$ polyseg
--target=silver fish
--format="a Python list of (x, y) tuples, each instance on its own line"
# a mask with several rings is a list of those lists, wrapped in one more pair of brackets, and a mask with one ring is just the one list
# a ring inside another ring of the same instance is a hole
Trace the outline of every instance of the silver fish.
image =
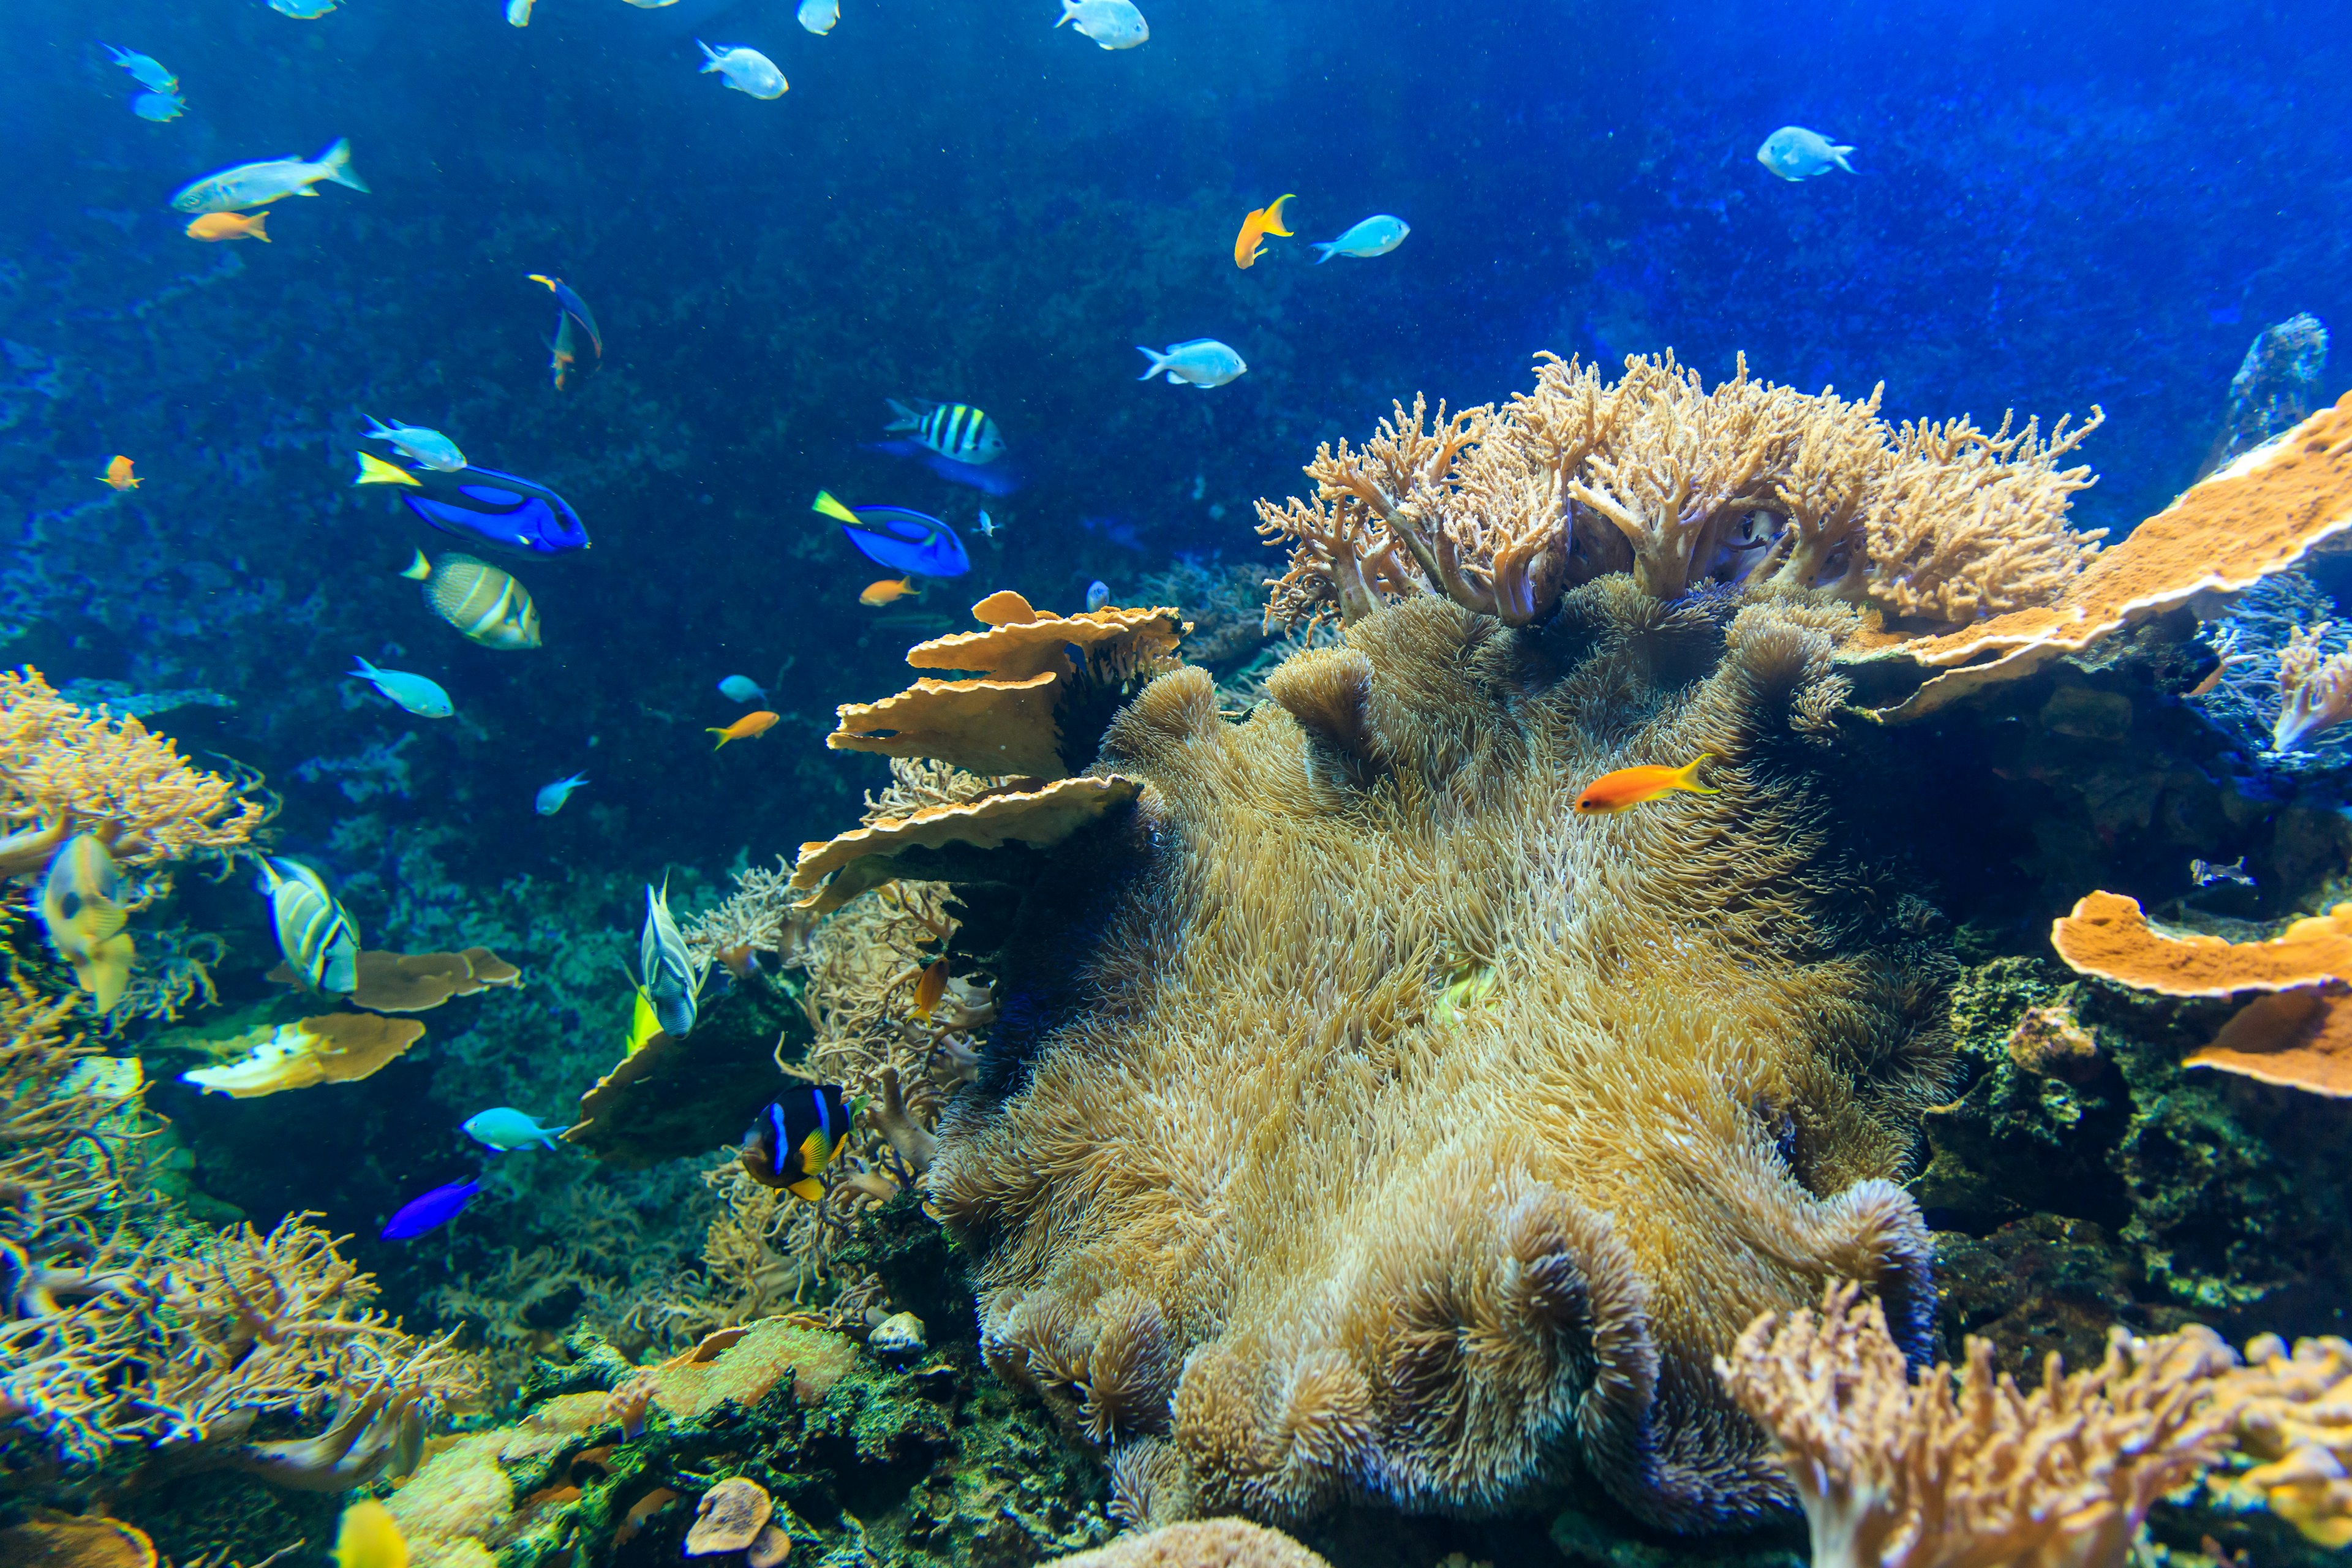
[(193, 182), (173, 195), (170, 205), (176, 210), (190, 213), (232, 211), (264, 205), (291, 195), (315, 195), (314, 184), (326, 180), (365, 193), (370, 189), (351, 167), (349, 141), (340, 138), (311, 162), (292, 156), (236, 165)]
[(650, 885), (646, 886), (647, 915), (641, 933), (639, 982), (647, 995), (663, 1033), (680, 1039), (689, 1033), (696, 1022), (698, 995), (707, 965), (696, 963), (667, 904), (667, 882), (658, 892)]
[(2193, 880), (2199, 888), (2208, 887), (2225, 881), (2250, 888), (2257, 886), (2255, 878), (2244, 868), (2244, 858), (2242, 855), (2231, 863), (2216, 863), (2199, 858), (2192, 859), (2189, 869)]
[(356, 959), (360, 949), (356, 930), (318, 871), (299, 862), (279, 858), (264, 860), (277, 939), (289, 967), (311, 989), (345, 995), (356, 990)]

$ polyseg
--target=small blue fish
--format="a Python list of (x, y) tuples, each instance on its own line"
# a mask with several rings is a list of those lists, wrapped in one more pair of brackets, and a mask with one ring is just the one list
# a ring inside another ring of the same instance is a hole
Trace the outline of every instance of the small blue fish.
[(503, 1152), (539, 1145), (553, 1151), (557, 1147), (556, 1135), (565, 1130), (562, 1125), (541, 1126), (530, 1115), (513, 1108), (500, 1107), (480, 1111), (462, 1123), (462, 1130), (478, 1142)]
[(981, 490), (992, 496), (1003, 497), (1015, 493), (1025, 485), (1026, 473), (1014, 458), (1008, 455), (985, 465), (961, 461), (929, 449), (915, 440), (902, 437), (863, 445), (865, 449), (895, 457), (917, 458), (940, 478)]
[(1105, 582), (1097, 579), (1088, 584), (1085, 597), (1085, 608), (1087, 613), (1098, 612), (1109, 603), (1110, 592)]
[(841, 523), (844, 537), (872, 563), (892, 570), (932, 578), (953, 578), (970, 572), (970, 562), (961, 541), (948, 525), (937, 518), (906, 509), (883, 506), (848, 508), (821, 490), (811, 509)]
[(411, 673), (379, 669), (359, 656), (353, 656), (360, 668), (345, 676), (367, 679), (386, 698), (414, 715), (429, 718), (451, 717), (455, 707), (445, 689), (430, 679)]
[(767, 690), (750, 678), (742, 675), (731, 675), (719, 681), (717, 688), (727, 699), (740, 703), (764, 702), (768, 695)]
[(1190, 384), (1203, 390), (1222, 386), (1245, 374), (1248, 367), (1236, 350), (1216, 340), (1203, 339), (1178, 342), (1160, 352), (1137, 344), (1138, 351), (1146, 354), (1150, 363), (1139, 380), (1147, 381), (1163, 374), (1170, 384)]
[(169, 122), (184, 113), (184, 101), (175, 94), (161, 92), (143, 92), (135, 96), (131, 101), (132, 111), (140, 118), (157, 123)]
[(978, 511), (976, 526), (983, 537), (988, 539), (992, 542), (997, 533), (1002, 531), (1002, 526), (994, 521), (990, 514), (984, 508)]
[(1380, 214), (1360, 221), (1330, 242), (1312, 242), (1320, 253), (1316, 259), (1318, 264), (1327, 261), (1335, 255), (1363, 258), (1385, 255), (1394, 250), (1410, 233), (1409, 225), (1392, 215)]
[(123, 68), (142, 86), (158, 94), (171, 94), (177, 89), (177, 79), (156, 60), (142, 53), (123, 49), (111, 45), (100, 44), (110, 54), (112, 63)]
[(467, 467), (463, 454), (452, 440), (436, 430), (425, 427), (391, 425), (363, 414), (371, 426), (366, 437), (383, 440), (412, 460), (434, 471), (447, 473), (458, 471)]
[(435, 1188), (403, 1205), (393, 1215), (380, 1233), (381, 1240), (404, 1240), (421, 1236), (447, 1224), (464, 1212), (480, 1191), (479, 1180), (468, 1180)]
[(1777, 129), (1760, 146), (1756, 156), (1767, 170), (1785, 181), (1799, 182), (1823, 174), (1834, 168), (1855, 174), (1845, 156), (1856, 150), (1853, 146), (1836, 144), (1821, 134), (1804, 127), (1790, 125)]
[(551, 816), (560, 811), (574, 790), (589, 781), (584, 773), (575, 774), (543, 786), (537, 794), (535, 799), (535, 812), (543, 816)]

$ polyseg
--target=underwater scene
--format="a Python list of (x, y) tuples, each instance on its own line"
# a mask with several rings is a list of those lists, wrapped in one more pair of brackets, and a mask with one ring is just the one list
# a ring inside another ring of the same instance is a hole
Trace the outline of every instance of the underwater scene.
[(12, 0), (0, 9), (0, 1568), (2318, 1568), (2352, 1550), (2352, 37), (2340, 5), (2210, 0), (1438, 5), (1411, 0)]

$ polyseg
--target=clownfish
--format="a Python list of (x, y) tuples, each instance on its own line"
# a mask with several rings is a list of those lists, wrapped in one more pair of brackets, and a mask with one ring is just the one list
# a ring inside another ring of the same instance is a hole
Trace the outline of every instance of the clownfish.
[(1627, 810), (1675, 790), (1710, 795), (1720, 792), (1696, 783), (1699, 767), (1712, 756), (1704, 752), (1681, 769), (1652, 764), (1612, 771), (1590, 784), (1575, 800), (1573, 810), (1580, 815), (1612, 814)]
[(785, 1191), (807, 1202), (818, 1202), (824, 1195), (821, 1174), (844, 1144), (849, 1132), (849, 1113), (838, 1087), (819, 1086), (792, 1090), (762, 1110), (745, 1135), (738, 1160), (743, 1170), (759, 1184)]

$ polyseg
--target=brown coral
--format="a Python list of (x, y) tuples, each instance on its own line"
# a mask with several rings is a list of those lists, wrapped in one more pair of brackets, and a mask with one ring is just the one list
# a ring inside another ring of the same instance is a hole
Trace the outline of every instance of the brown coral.
[(2244, 1386), (2231, 1379), (2238, 1360), (2211, 1331), (2196, 1327), (2150, 1341), (2115, 1331), (2101, 1366), (2068, 1375), (2052, 1353), (2040, 1387), (2025, 1395), (2007, 1373), (1995, 1374), (1992, 1343), (1970, 1336), (1963, 1372), (1941, 1364), (1913, 1385), (1906, 1355), (1889, 1337), (1883, 1311), (1849, 1285), (1830, 1288), (1820, 1310), (1759, 1317), (1716, 1369), (1742, 1407), (1772, 1430), (1810, 1521), (1814, 1568), (1926, 1568), (1956, 1563), (2067, 1564), (2067, 1568), (2122, 1568), (2148, 1508), (2216, 1462), (2225, 1451)]
[(900, 876), (925, 874), (904, 868), (910, 851), (940, 850), (955, 845), (983, 851), (1015, 843), (1046, 849), (1135, 797), (1137, 785), (1125, 778), (1084, 776), (1059, 780), (1037, 789), (991, 795), (963, 805), (927, 807), (904, 819), (886, 818), (824, 841), (803, 844), (791, 885), (807, 895), (801, 906), (815, 913), (829, 912), (860, 893)]
[(2277, 991), (2315, 985), (2335, 977), (2352, 975), (2352, 904), (2339, 905), (2329, 915), (2294, 921), (2280, 937), (2263, 942), (2234, 943), (2203, 933), (2171, 935), (2155, 931), (2135, 899), (2096, 890), (2080, 900), (2070, 913), (2053, 923), (2052, 942), (2059, 956), (2074, 970), (2164, 995), (2217, 997), (2249, 991)]
[(2316, 989), (2294, 989), (2255, 998), (2231, 1018), (2209, 1045), (2184, 1059), (2183, 1066), (2214, 1068), (2276, 1085), (2338, 1098), (2352, 1097), (2352, 1002)]
[(773, 1500), (765, 1489), (747, 1478), (738, 1477), (722, 1480), (704, 1493), (698, 1505), (698, 1517), (687, 1534), (684, 1551), (688, 1557), (744, 1551), (755, 1543), (773, 1513)]
[[(355, 1005), (378, 1013), (415, 1013), (435, 1009), (456, 997), (476, 994), (488, 988), (513, 986), (520, 984), (520, 969), (484, 947), (469, 947), (456, 952), (404, 954), (372, 950), (362, 950), (355, 961), (356, 984), (349, 998)], [(305, 983), (283, 962), (270, 970), (267, 978), (274, 984), (299, 987)]]
[(237, 1098), (257, 1098), (323, 1083), (352, 1081), (368, 1078), (412, 1047), (427, 1032), (422, 1023), (368, 1013), (335, 1013), (276, 1026), (264, 1026), (227, 1043), (248, 1047), (245, 1056), (219, 1067), (187, 1070), (182, 1077), (201, 1089)]
[(1240, 1519), (1226, 1518), (1171, 1525), (1122, 1539), (1106, 1546), (1052, 1560), (1054, 1568), (1332, 1568), (1325, 1558), (1278, 1532)]

